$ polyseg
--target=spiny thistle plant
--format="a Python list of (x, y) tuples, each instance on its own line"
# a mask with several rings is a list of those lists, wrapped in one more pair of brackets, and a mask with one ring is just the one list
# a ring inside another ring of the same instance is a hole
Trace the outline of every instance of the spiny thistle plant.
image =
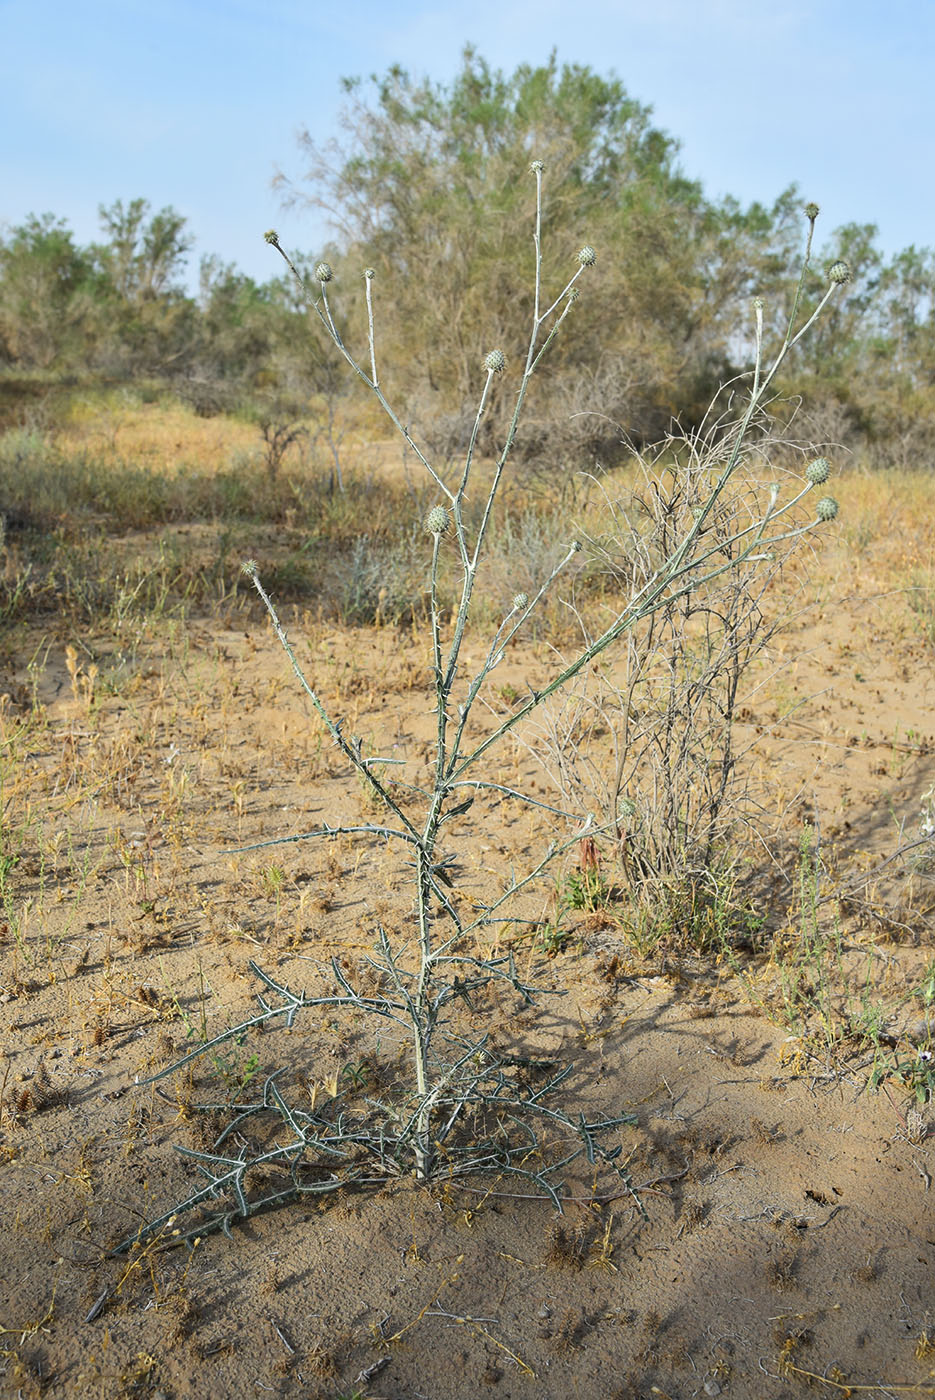
[[(386, 842), (410, 870), (416, 917), (413, 936), (390, 935), (381, 925), (362, 986), (333, 958), (334, 987), (319, 996), (297, 991), (250, 963), (262, 986), (257, 1014), (201, 1045), (145, 1083), (176, 1072), (225, 1043), (280, 1021), (291, 1029), (302, 1011), (327, 1009), (365, 1018), (408, 1044), (409, 1082), (401, 1089), (360, 1101), (340, 1093), (325, 1104), (289, 1101), (282, 1070), (269, 1074), (255, 1102), (239, 1104), (210, 1151), (177, 1150), (193, 1160), (205, 1184), (117, 1247), (127, 1249), (192, 1210), (198, 1235), (288, 1200), (414, 1175), (419, 1182), (462, 1182), (481, 1173), (526, 1178), (561, 1211), (561, 1170), (583, 1153), (591, 1165), (616, 1174), (615, 1190), (631, 1190), (618, 1145), (604, 1146), (601, 1139), (633, 1118), (574, 1116), (552, 1103), (571, 1070), (503, 1052), (488, 1035), (465, 1034), (452, 1012), (495, 983), (530, 1005), (539, 990), (522, 979), (512, 956), (478, 949), (478, 937), (500, 921), (504, 908), (541, 878), (555, 858), (600, 830), (599, 823), (490, 779), (488, 763), (499, 744), (642, 620), (727, 571), (769, 558), (778, 545), (835, 516), (838, 504), (828, 495), (818, 501), (811, 524), (794, 523), (793, 507), (829, 475), (822, 459), (811, 464), (804, 484), (783, 503), (775, 486), (759, 519), (738, 521), (726, 553), (723, 538), (712, 544), (707, 527), (735, 473), (759, 412), (782, 363), (846, 280), (846, 268), (835, 263), (819, 305), (797, 326), (815, 219), (810, 209), (807, 247), (787, 331), (770, 364), (763, 360), (763, 302), (754, 301), (755, 356), (741, 415), (731, 426), (720, 471), (699, 485), (699, 504), (681, 538), (606, 626), (538, 690), (533, 690), (492, 728), (477, 722), (492, 675), (582, 549), (574, 538), (534, 590), (516, 593), (497, 626), (475, 673), (465, 676), (465, 641), (494, 511), (533, 376), (578, 300), (578, 282), (596, 262), (596, 252), (586, 244), (558, 295), (547, 297), (542, 286), (541, 225), (543, 165), (531, 165), (536, 190), (534, 307), (525, 359), (520, 368), (514, 411), (486, 486), (475, 469), (478, 436), (496, 378), (508, 370), (498, 347), (483, 358), (479, 399), (462, 466), (455, 472), (436, 468), (384, 395), (379, 377), (373, 271), (363, 271), (369, 351), (362, 363), (346, 345), (329, 303), (328, 288), (336, 274), (327, 262), (317, 264), (314, 285), (306, 286), (274, 231), (265, 235), (295, 275), (324, 333), (370, 393), (421, 464), (439, 496), (424, 518), (429, 586), (430, 650), (435, 734), (429, 784), (421, 786), (384, 776), (390, 758), (363, 756), (361, 740), (348, 734), (304, 672), (253, 560), (244, 565), (307, 699), (350, 767), (375, 795), (380, 820), (329, 825), (241, 849), (341, 836)], [(479, 905), (457, 898), (452, 860), (440, 852), (479, 794), (544, 813), (551, 826), (566, 827), (529, 870), (511, 874), (502, 893)], [(460, 576), (460, 594), (449, 616), (439, 598), (441, 551), (454, 551)], [(480, 492), (481, 508), (472, 525), (465, 504)]]

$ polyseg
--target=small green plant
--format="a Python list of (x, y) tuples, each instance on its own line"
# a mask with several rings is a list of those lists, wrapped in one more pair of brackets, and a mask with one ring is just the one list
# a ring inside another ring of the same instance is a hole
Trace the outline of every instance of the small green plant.
[(876, 1089), (888, 1081), (893, 1081), (914, 1097), (917, 1104), (920, 1108), (935, 1100), (935, 1050), (930, 1042), (926, 1047), (912, 1047), (902, 1053), (896, 1052), (878, 1058), (871, 1075), (869, 1087)]
[(347, 1084), (356, 1089), (366, 1087), (372, 1074), (369, 1066), (364, 1060), (356, 1063), (349, 1063), (344, 1066), (341, 1072), (341, 1076)]
[[(5, 901), (12, 892), (11, 877), (20, 862), (23, 842), (22, 834), (9, 826), (3, 813), (0, 813), (0, 901)], [(0, 803), (3, 799), (3, 785), (0, 781)]]
[(592, 912), (607, 903), (610, 893), (610, 888), (600, 871), (596, 870), (573, 871), (566, 875), (561, 883), (559, 892), (562, 905), (571, 910)]
[(260, 1068), (260, 1058), (257, 1052), (251, 1052), (245, 1059), (241, 1059), (237, 1053), (243, 1042), (233, 1041), (233, 1051), (226, 1053), (216, 1052), (211, 1059), (212, 1066), (226, 1089), (231, 1102), (236, 1102), (245, 1091), (258, 1073)]
[(894, 1039), (892, 1028), (906, 1004), (915, 998), (927, 1010), (935, 996), (935, 967), (928, 967), (919, 986), (900, 998), (886, 998), (873, 976), (874, 949), (869, 952), (865, 971), (859, 981), (844, 956), (844, 942), (837, 920), (829, 921), (819, 913), (826, 897), (821, 895), (823, 867), (815, 829), (805, 826), (800, 842), (798, 874), (798, 921), (794, 938), (779, 938), (777, 949), (783, 1017), (806, 1052), (825, 1056), (872, 1052), (872, 1066), (866, 1087), (874, 1089), (893, 1081), (914, 1096), (920, 1107), (931, 1100), (935, 1082), (935, 1062), (931, 1032), (920, 1043), (901, 1035)]
[[(256, 1051), (252, 1051), (244, 1057), (240, 1053), (247, 1037), (245, 1033), (230, 1038), (210, 1050), (209, 1061), (214, 1074), (223, 1086), (228, 1096), (228, 1104), (236, 1102), (259, 1072), (261, 1059)], [(206, 1047), (208, 1040), (207, 1003), (209, 992), (203, 970), (199, 964), (198, 972), (199, 984), (199, 1024), (194, 1022), (176, 993), (170, 991), (171, 1002), (176, 1014), (186, 1027), (186, 1039), (190, 1042), (199, 1042)]]
[(280, 866), (272, 864), (262, 872), (262, 884), (265, 895), (274, 901), (277, 921), (280, 913), (283, 890), (286, 882), (286, 871)]
[(917, 572), (912, 576), (906, 596), (910, 608), (915, 615), (920, 630), (927, 644), (931, 647), (935, 647), (935, 577), (931, 572), (921, 573)]
[(607, 904), (611, 895), (611, 890), (601, 871), (596, 844), (592, 838), (587, 838), (581, 842), (578, 868), (567, 872), (558, 885), (557, 900), (560, 909), (592, 913)]
[[(582, 247), (557, 295), (546, 296), (542, 276), (542, 161), (535, 161), (534, 280), (530, 334), (512, 389), (514, 407), (493, 470), (475, 471), (481, 429), (507, 368), (504, 352), (492, 348), (483, 359), (479, 397), (461, 466), (435, 465), (387, 400), (378, 371), (373, 269), (363, 271), (368, 352), (358, 361), (344, 343), (328, 297), (334, 270), (323, 260), (306, 284), (272, 231), (265, 236), (293, 271), (326, 336), (413, 452), (437, 497), (423, 517), (427, 641), (434, 735), (427, 767), (403, 778), (370, 756), (323, 699), (300, 663), (254, 560), (244, 565), (305, 697), (345, 760), (381, 803), (372, 821), (340, 819), (299, 835), (272, 838), (247, 849), (341, 836), (385, 843), (412, 879), (411, 934), (378, 926), (365, 980), (331, 959), (330, 987), (308, 995), (251, 962), (262, 989), (257, 1014), (205, 1041), (152, 1079), (161, 1078), (280, 1018), (290, 1030), (303, 1010), (349, 1012), (361, 1023), (388, 1028), (408, 1045), (408, 1082), (380, 1098), (367, 1096), (351, 1107), (340, 1092), (325, 1104), (295, 1102), (287, 1093), (281, 1069), (265, 1077), (259, 1097), (237, 1109), (238, 1152), (225, 1148), (233, 1123), (207, 1152), (179, 1149), (195, 1160), (203, 1185), (118, 1247), (125, 1249), (160, 1228), (168, 1216), (196, 1210), (198, 1234), (282, 1202), (412, 1175), (422, 1183), (442, 1178), (453, 1184), (485, 1172), (524, 1179), (561, 1211), (564, 1168), (583, 1155), (592, 1175), (609, 1172), (622, 1193), (633, 1193), (619, 1144), (604, 1145), (633, 1116), (625, 1112), (589, 1120), (555, 1102), (572, 1066), (529, 1078), (526, 1058), (460, 1018), (482, 988), (530, 1008), (545, 991), (521, 974), (510, 949), (491, 948), (490, 930), (504, 922), (503, 912), (546, 876), (553, 861), (575, 848), (587, 852), (573, 897), (586, 905), (600, 895), (590, 843), (601, 828), (592, 814), (548, 802), (492, 777), (489, 760), (511, 735), (639, 624), (722, 574), (769, 559), (774, 548), (835, 517), (837, 504), (822, 496), (810, 521), (799, 521), (794, 508), (828, 476), (824, 462), (781, 503), (777, 484), (759, 515), (734, 519), (728, 538), (709, 539), (709, 527), (727, 495), (782, 362), (847, 279), (833, 274), (817, 307), (797, 325), (814, 224), (811, 213), (803, 270), (787, 330), (770, 366), (763, 362), (763, 304), (754, 304), (755, 357), (737, 420), (719, 425), (726, 449), (718, 470), (705, 478), (689, 521), (675, 533), (638, 590), (622, 599), (568, 662), (558, 661), (549, 679), (503, 715), (493, 688), (496, 669), (562, 577), (573, 577), (583, 545), (568, 539), (533, 590), (516, 590), (475, 663), (468, 665), (465, 643), (487, 556), (490, 528), (532, 379), (579, 299), (579, 283), (597, 261), (591, 246)], [(487, 900), (459, 899), (454, 858), (461, 818), (483, 800), (514, 803), (548, 820), (558, 833), (538, 860), (509, 876)], [(454, 601), (442, 602), (439, 583), (445, 558), (461, 580)], [(282, 1169), (270, 1188), (270, 1166)]]
[(278, 898), (286, 878), (285, 872), (280, 866), (271, 865), (263, 872), (263, 881), (266, 892), (270, 895)]
[(935, 1004), (935, 959), (925, 969), (921, 980), (907, 1000), (916, 1001), (926, 1014), (921, 1027), (922, 1034), (915, 1032), (913, 1038), (900, 1038), (895, 1047), (891, 1038), (878, 1035), (873, 1039), (877, 1050), (870, 1080), (870, 1088), (877, 1088), (891, 1081), (897, 1084), (914, 1097), (919, 1109), (935, 1100), (935, 1024), (928, 1017)]
[(521, 699), (522, 693), (516, 686), (511, 683), (506, 683), (499, 687), (497, 692), (498, 696), (505, 706), (510, 707), (514, 705)]
[(797, 875), (798, 921), (793, 937), (785, 941), (779, 965), (781, 994), (785, 1019), (794, 1033), (803, 1039), (816, 1041), (826, 1052), (849, 1036), (854, 1023), (842, 1004), (840, 990), (844, 984), (841, 934), (837, 921), (826, 927), (820, 915), (822, 865), (820, 848), (815, 829), (806, 823), (800, 837)]
[(546, 957), (553, 958), (566, 950), (575, 936), (573, 930), (562, 927), (560, 915), (556, 921), (544, 924), (538, 929), (537, 945)]

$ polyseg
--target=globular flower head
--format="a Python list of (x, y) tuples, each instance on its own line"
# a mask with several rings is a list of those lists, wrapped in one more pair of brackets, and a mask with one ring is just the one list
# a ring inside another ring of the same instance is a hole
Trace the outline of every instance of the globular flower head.
[(323, 284), (332, 280), (333, 276), (333, 272), (330, 264), (325, 261), (320, 261), (315, 268), (315, 276), (318, 281)]
[(258, 573), (258, 565), (255, 559), (250, 558), (244, 561), (241, 566), (241, 572), (246, 576), (255, 579)]
[(828, 461), (824, 457), (815, 459), (808, 464), (805, 474), (808, 481), (813, 485), (823, 484), (829, 478), (831, 469)]
[(755, 312), (762, 312), (765, 305), (764, 298), (758, 295), (753, 298), (752, 304)]
[(582, 267), (593, 267), (596, 261), (596, 252), (590, 245), (586, 245), (579, 250), (577, 256), (577, 260)]
[(817, 503), (816, 508), (816, 514), (818, 519), (823, 522), (828, 522), (833, 520), (839, 514), (839, 506), (837, 501), (833, 498), (829, 496), (821, 498)]
[(494, 349), (487, 353), (484, 360), (484, 367), (488, 372), (498, 374), (502, 372), (505, 366), (505, 358), (501, 349)]
[(366, 280), (371, 280), (376, 276), (375, 269), (371, 267), (368, 267), (364, 269), (363, 275)]
[(279, 237), (277, 231), (272, 229), (265, 232), (263, 236), (266, 242), (274, 246), (278, 245), (279, 241)]
[(820, 211), (818, 205), (813, 202), (809, 202), (804, 207), (804, 212), (809, 221), (813, 222), (818, 216)]
[(840, 285), (845, 284), (851, 280), (851, 270), (848, 263), (843, 260), (837, 260), (828, 268), (828, 275), (829, 281), (833, 284)]
[(537, 159), (532, 161), (529, 168), (531, 173), (535, 173), (537, 174), (542, 172), (544, 168), (544, 164), (541, 160)]
[(446, 508), (440, 505), (436, 505), (429, 510), (424, 521), (424, 529), (427, 534), (442, 536), (448, 531), (450, 524), (450, 517)]
[(514, 597), (512, 601), (512, 605), (515, 610), (520, 611), (525, 610), (528, 605), (528, 594), (524, 592), (519, 592)]

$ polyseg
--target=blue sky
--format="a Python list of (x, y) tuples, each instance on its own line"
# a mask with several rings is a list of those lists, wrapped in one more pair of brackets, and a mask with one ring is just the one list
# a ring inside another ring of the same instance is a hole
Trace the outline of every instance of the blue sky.
[(337, 130), (341, 77), (384, 72), (393, 62), (440, 81), (453, 75), (468, 41), (497, 68), (545, 61), (554, 46), (560, 59), (619, 74), (631, 95), (654, 108), (654, 121), (682, 141), (681, 166), (711, 193), (770, 201), (792, 180), (821, 205), (824, 231), (848, 221), (877, 223), (884, 250), (935, 243), (935, 79), (935, 5), (929, 0), (579, 0), (476, 0), (466, 4), (319, 0), (0, 0), (0, 51), (5, 58), (0, 100), (0, 222), (16, 225), (27, 213), (51, 211), (67, 219), (82, 243), (98, 236), (97, 205), (142, 195), (156, 208), (171, 204), (187, 217), (196, 241), (191, 267), (203, 253), (216, 253), (259, 279), (279, 273), (261, 232), (274, 224), (289, 245), (314, 252), (327, 235), (319, 215), (283, 212), (270, 183), (277, 168), (296, 178), (303, 168), (295, 133), (305, 125), (323, 141)]

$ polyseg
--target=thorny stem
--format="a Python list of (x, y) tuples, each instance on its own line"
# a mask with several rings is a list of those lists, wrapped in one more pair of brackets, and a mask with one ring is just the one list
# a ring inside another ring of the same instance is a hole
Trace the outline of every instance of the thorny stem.
[(371, 278), (365, 274), (365, 290), (368, 318), (368, 341), (370, 353), (371, 369), (371, 382), (374, 388), (378, 388), (379, 384), (376, 367), (374, 321), (373, 305), (372, 300)]
[(809, 216), (809, 225), (806, 243), (799, 278), (794, 297), (783, 347), (785, 349), (792, 343), (791, 339), (798, 314), (798, 310), (810, 261), (811, 251), (815, 225), (815, 217)]
[(755, 346), (754, 375), (752, 393), (752, 398), (757, 399), (759, 395), (759, 381), (761, 369), (762, 357), (763, 311), (763, 305), (758, 298), (758, 303), (755, 307)]
[(270, 238), (269, 242), (280, 254), (290, 269), (307, 305), (317, 315), (325, 330), (351, 369), (375, 395), (379, 404), (433, 480), (450, 501), (454, 499), (452, 494), (410, 434), (408, 427), (404, 425), (386, 399), (375, 376), (370, 379), (347, 349), (329, 316), (323, 312), (319, 303), (312, 295), (307, 283), (278, 241)]
[(345, 740), (338, 723), (334, 722), (308, 681), (300, 665), (272, 602), (259, 579), (255, 565), (250, 565), (245, 568), (265, 606), (270, 617), (278, 639), (290, 662), (296, 677), (337, 745), (357, 770), (361, 772), (376, 792), (403, 823), (410, 835), (418, 840), (418, 833), (408, 818), (380, 781), (373, 773), (369, 764), (362, 759), (356, 747)]
[(436, 700), (437, 734), (436, 769), (436, 790), (440, 784), (443, 776), (445, 763), (446, 721), (445, 707), (446, 701), (443, 675), (437, 585), (439, 547), (441, 537), (439, 533), (433, 536), (433, 549), (430, 578), (431, 597), (430, 605), (433, 651), (433, 664)]

